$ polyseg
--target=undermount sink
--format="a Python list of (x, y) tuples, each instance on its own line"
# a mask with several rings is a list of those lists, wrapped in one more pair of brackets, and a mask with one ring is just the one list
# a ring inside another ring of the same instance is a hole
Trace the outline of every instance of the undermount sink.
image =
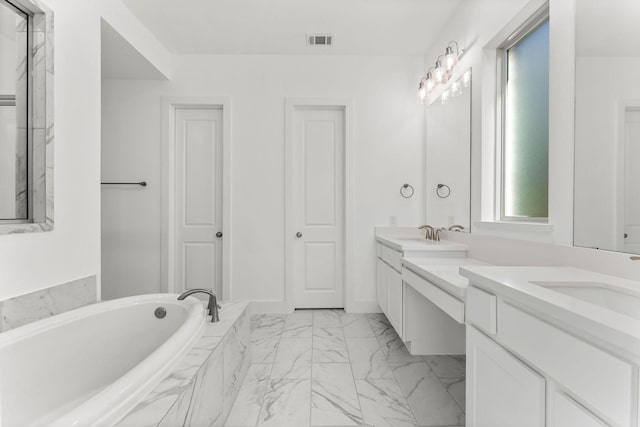
[(418, 238), (412, 237), (414, 238), (397, 238), (397, 240), (402, 241), (411, 241), (427, 243), (436, 243), (433, 241), (431, 241), (424, 238)]
[(630, 316), (636, 319), (640, 320), (640, 294), (635, 294), (627, 292), (607, 283), (598, 282), (552, 281), (532, 281), (532, 283), (575, 298), (603, 307), (624, 315)]

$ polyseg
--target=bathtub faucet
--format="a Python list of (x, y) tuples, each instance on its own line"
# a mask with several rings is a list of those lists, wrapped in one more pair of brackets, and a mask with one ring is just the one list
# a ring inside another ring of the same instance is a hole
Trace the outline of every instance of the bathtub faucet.
[(215, 294), (212, 290), (206, 289), (192, 289), (184, 292), (178, 296), (178, 300), (183, 300), (187, 297), (193, 294), (198, 293), (204, 293), (209, 295), (208, 309), (211, 316), (211, 322), (219, 322), (219, 309), (221, 308), (217, 303), (217, 298)]

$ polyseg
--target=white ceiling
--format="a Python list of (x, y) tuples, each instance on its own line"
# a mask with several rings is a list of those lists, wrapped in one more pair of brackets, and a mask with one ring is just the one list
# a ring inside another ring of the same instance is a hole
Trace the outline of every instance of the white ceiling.
[[(404, 55), (423, 54), (451, 16), (461, 0), (182, 0), (122, 0), (140, 20), (172, 53), (197, 54), (323, 54)], [(307, 47), (305, 33), (329, 33), (334, 35), (334, 47)]]
[(615, 57), (640, 57), (640, 0), (578, 0), (577, 5), (576, 21), (577, 31), (576, 48), (578, 56)]

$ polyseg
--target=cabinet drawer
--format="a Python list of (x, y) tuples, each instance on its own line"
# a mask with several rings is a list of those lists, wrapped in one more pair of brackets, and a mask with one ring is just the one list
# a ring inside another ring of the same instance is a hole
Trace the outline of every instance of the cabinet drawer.
[(496, 296), (475, 287), (471, 286), (467, 288), (466, 299), (466, 319), (467, 321), (492, 334), (496, 334), (497, 330), (497, 300)]
[(386, 263), (392, 267), (397, 271), (400, 272), (402, 267), (402, 260), (401, 262), (402, 253), (385, 246), (382, 246), (382, 258)]
[(565, 387), (595, 410), (611, 420), (618, 426), (631, 427), (633, 419), (634, 401), (632, 392), (637, 374), (634, 366), (572, 335), (506, 303), (500, 303), (498, 315), (498, 336), (505, 345)]
[(378, 258), (382, 258), (382, 248), (384, 246), (379, 243), (376, 243), (376, 255)]
[(412, 271), (405, 268), (402, 271), (403, 280), (420, 294), (428, 299), (455, 320), (460, 323), (464, 323), (464, 303), (453, 296), (427, 280), (419, 276)]

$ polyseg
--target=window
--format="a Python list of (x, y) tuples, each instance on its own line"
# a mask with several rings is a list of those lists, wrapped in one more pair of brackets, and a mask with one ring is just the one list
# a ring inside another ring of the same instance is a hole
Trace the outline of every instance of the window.
[(502, 221), (546, 221), (548, 214), (548, 150), (549, 134), (548, 130), (549, 114), (549, 27), (548, 10), (539, 13), (513, 35), (500, 47), (498, 57), (502, 92), (500, 97), (501, 121), (500, 168), (500, 196), (499, 216)]

